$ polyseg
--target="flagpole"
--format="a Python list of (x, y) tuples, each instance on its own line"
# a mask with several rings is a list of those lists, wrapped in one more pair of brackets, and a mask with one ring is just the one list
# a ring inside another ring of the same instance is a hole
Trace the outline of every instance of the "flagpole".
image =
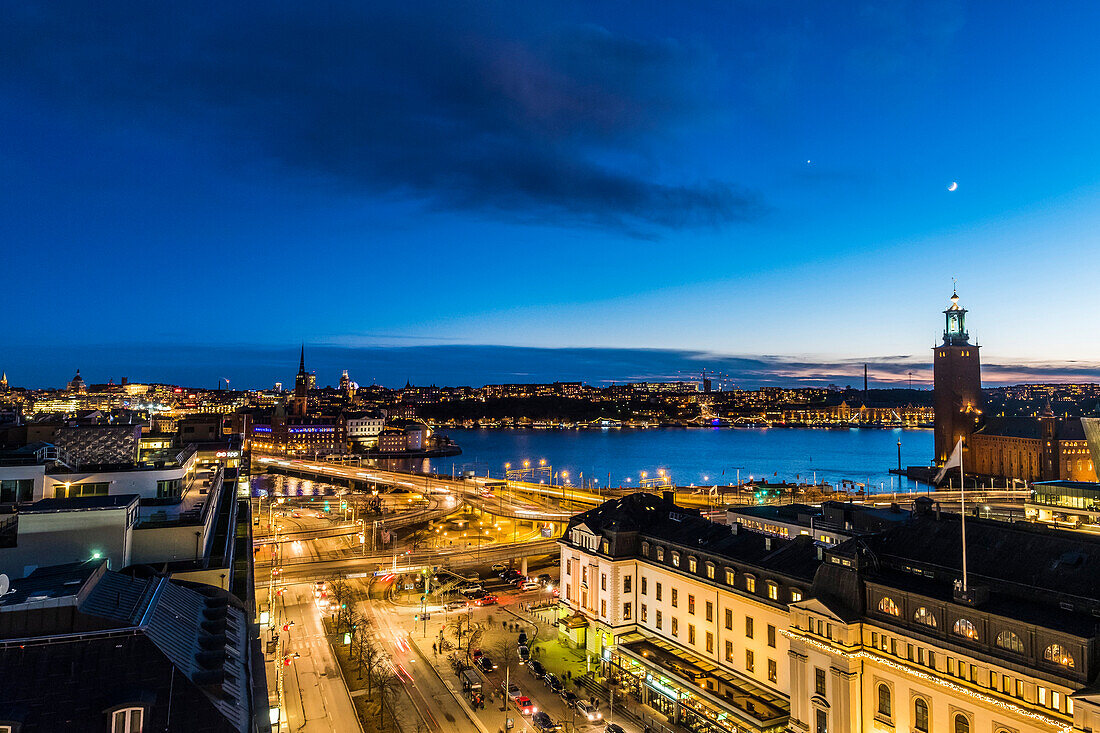
[(958, 444), (959, 456), (960, 480), (960, 500), (961, 518), (962, 552), (963, 592), (967, 592), (968, 586), (967, 563), (965, 522), (966, 513), (965, 506), (965, 477), (963, 465), (963, 441), (961, 437)]

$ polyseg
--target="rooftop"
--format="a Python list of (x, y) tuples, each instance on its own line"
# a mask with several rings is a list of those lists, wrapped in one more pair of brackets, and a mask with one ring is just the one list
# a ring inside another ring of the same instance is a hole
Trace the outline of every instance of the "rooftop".
[(118, 509), (136, 505), (141, 498), (136, 494), (117, 494), (115, 495), (79, 497), (67, 498), (44, 498), (20, 509), (20, 513), (25, 514), (101, 510)]

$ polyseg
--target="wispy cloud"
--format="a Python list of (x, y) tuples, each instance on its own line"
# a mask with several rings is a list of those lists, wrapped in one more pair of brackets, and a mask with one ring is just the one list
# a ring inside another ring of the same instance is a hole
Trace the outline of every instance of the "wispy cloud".
[(434, 207), (556, 224), (607, 227), (645, 235), (681, 228), (717, 227), (756, 216), (763, 208), (758, 194), (727, 180), (674, 180), (656, 162), (655, 144), (704, 104), (705, 53), (669, 39), (623, 36), (598, 26), (572, 23), (544, 26), (539, 12), (466, 2), (338, 3), (323, 6), (270, 3), (189, 3), (180, 5), (124, 2), (90, 5), (66, 2), (11, 7), (0, 30), (2, 85), (50, 103), (200, 141), (222, 151), (226, 163), (266, 158), (354, 193), (417, 198)]

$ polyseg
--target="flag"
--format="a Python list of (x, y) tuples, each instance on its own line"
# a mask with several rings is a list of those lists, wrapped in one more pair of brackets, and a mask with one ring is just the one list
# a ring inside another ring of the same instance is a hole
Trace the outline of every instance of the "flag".
[(961, 468), (962, 464), (962, 460), (963, 440), (960, 438), (950, 456), (937, 475), (933, 483), (937, 485), (941, 482), (947, 471), (952, 468)]

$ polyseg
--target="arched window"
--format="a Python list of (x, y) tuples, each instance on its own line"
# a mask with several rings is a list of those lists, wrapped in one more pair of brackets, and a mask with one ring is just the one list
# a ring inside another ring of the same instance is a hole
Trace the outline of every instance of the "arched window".
[(1024, 653), (1024, 647), (1022, 639), (1013, 632), (1009, 630), (999, 632), (995, 640), (995, 645), (1001, 648), (1018, 653)]
[(878, 709), (878, 715), (888, 718), (892, 716), (891, 695), (889, 686), (881, 682), (877, 687)]
[(1044, 649), (1044, 660), (1055, 663), (1065, 667), (1071, 668), (1075, 668), (1075, 660), (1067, 649), (1060, 644), (1054, 643)]
[(144, 709), (139, 707), (120, 709), (112, 713), (111, 718), (111, 733), (142, 733), (143, 727), (143, 719)]
[(914, 731), (921, 733), (929, 733), (929, 710), (927, 702), (922, 698), (917, 697), (914, 703), (914, 712), (913, 725)]
[(953, 733), (970, 733), (971, 728), (969, 719), (964, 715), (960, 714), (956, 714), (953, 723)]
[(883, 596), (878, 605), (878, 611), (894, 616), (900, 616), (900, 610), (896, 603), (891, 598)]
[(975, 625), (970, 621), (966, 619), (958, 619), (954, 625), (954, 633), (974, 640), (978, 640), (978, 631)]
[(918, 608), (914, 615), (914, 622), (934, 628), (936, 628), (938, 624), (935, 615), (924, 606)]

